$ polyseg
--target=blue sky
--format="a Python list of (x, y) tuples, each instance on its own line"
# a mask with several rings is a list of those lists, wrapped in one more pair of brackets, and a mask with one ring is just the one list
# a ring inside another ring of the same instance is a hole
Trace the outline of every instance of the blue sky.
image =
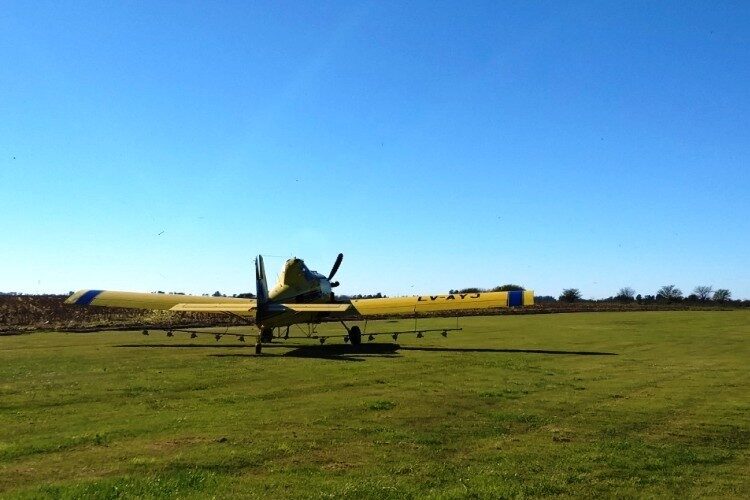
[(299, 255), (313, 268), (327, 273), (338, 251), (344, 252), (340, 292), (420, 293), (512, 282), (555, 296), (565, 287), (578, 287), (585, 297), (605, 297), (628, 285), (644, 295), (673, 282), (685, 292), (702, 283), (731, 289), (735, 298), (750, 298), (750, 6), (745, 2), (339, 2), (2, 2), (0, 18), (0, 291), (59, 292), (83, 288), (233, 293), (252, 290), (252, 258), (265, 253), (269, 276), (275, 276), (286, 256)]

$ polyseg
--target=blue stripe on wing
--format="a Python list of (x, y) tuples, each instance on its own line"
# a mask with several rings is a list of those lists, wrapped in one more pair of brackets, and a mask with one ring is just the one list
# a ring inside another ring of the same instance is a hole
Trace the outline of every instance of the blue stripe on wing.
[(85, 306), (90, 304), (103, 290), (89, 290), (83, 294), (76, 302), (77, 305), (83, 305)]

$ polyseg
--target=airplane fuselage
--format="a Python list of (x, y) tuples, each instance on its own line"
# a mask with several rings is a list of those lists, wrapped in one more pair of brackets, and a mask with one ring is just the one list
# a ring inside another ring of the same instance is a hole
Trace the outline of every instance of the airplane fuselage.
[(334, 303), (334, 297), (330, 280), (323, 275), (308, 268), (302, 259), (293, 258), (286, 261), (279, 275), (278, 280), (274, 287), (269, 290), (268, 299), (271, 309), (263, 315), (262, 323), (258, 326), (262, 328), (271, 328), (287, 326), (302, 323), (318, 323), (328, 314), (317, 312), (312, 313), (289, 311), (273, 311), (273, 303)]

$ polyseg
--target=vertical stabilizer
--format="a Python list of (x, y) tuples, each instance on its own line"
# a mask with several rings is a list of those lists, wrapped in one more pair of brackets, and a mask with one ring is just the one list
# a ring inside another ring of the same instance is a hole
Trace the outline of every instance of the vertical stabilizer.
[(256, 275), (256, 325), (261, 325), (263, 316), (267, 308), (268, 294), (268, 289), (264, 265), (262, 255), (259, 255), (255, 261)]

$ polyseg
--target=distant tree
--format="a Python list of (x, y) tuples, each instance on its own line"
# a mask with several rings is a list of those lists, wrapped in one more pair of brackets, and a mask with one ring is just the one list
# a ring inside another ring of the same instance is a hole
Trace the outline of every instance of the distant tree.
[(484, 292), (485, 290), (480, 288), (474, 287), (470, 287), (468, 288), (464, 288), (455, 293), (477, 293)]
[(702, 285), (704, 286), (696, 286), (693, 291), (697, 298), (699, 300), (703, 302), (707, 301), (711, 296), (713, 290), (712, 286)]
[(353, 299), (363, 299), (380, 298), (384, 298), (388, 297), (380, 292), (379, 292), (375, 294), (357, 294), (349, 296), (341, 295), (337, 297), (340, 299), (346, 298)]
[(556, 302), (557, 300), (555, 297), (547, 295), (543, 296), (534, 296), (534, 301), (535, 303)]
[(573, 288), (564, 289), (562, 293), (559, 297), (560, 301), (572, 303), (577, 301), (581, 299), (581, 293), (579, 289)]
[(641, 294), (638, 294), (635, 298), (636, 302), (640, 304), (643, 302), (643, 298)]
[(491, 292), (510, 291), (523, 291), (526, 289), (525, 288), (519, 285), (511, 284), (507, 284), (495, 287), (490, 290)]
[(615, 295), (615, 299), (622, 302), (630, 302), (634, 301), (635, 291), (632, 287), (624, 287), (619, 290), (617, 297)]
[(661, 300), (669, 302), (678, 301), (682, 299), (682, 291), (674, 285), (667, 285), (660, 288), (657, 293), (656, 298), (657, 300)]
[(731, 297), (731, 292), (727, 289), (718, 289), (714, 292), (713, 296), (713, 300), (717, 302), (722, 303), (728, 301)]
[(221, 297), (222, 295), (220, 291), (216, 291), (211, 295), (214, 297)]

